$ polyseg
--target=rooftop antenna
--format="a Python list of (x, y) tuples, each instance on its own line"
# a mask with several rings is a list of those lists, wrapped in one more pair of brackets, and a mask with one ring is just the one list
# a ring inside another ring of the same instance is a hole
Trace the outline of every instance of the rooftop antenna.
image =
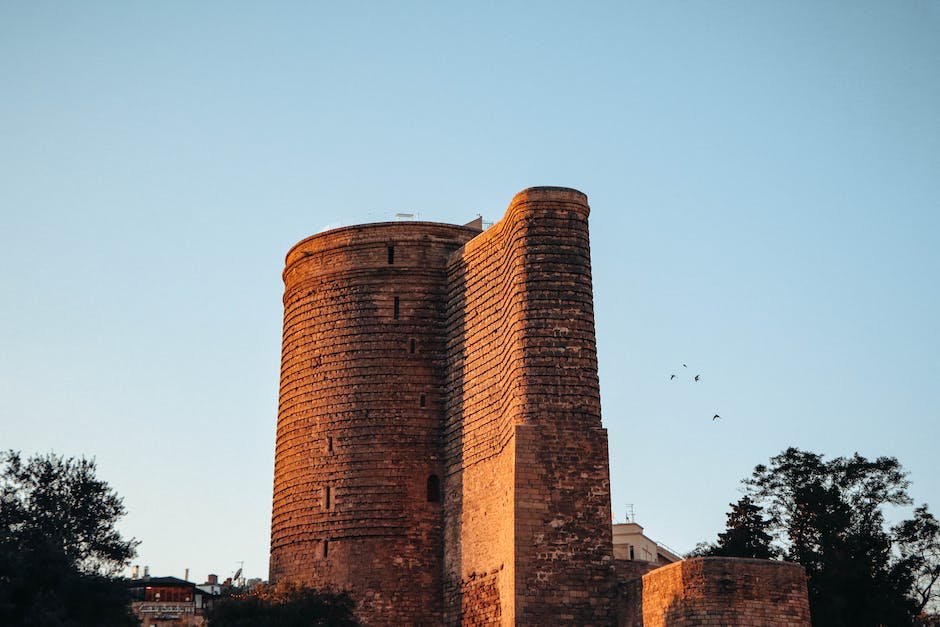
[(631, 503), (626, 505), (626, 522), (631, 523), (635, 522), (635, 511), (634, 504)]

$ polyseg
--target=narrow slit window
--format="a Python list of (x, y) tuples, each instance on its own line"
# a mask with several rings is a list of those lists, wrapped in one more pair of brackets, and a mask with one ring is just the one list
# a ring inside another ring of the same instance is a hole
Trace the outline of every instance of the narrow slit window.
[(413, 338), (411, 338), (409, 344), (409, 352), (413, 355), (416, 351), (416, 340)]
[(421, 394), (419, 398), (419, 401), (420, 407), (426, 407), (427, 402), (425, 401), (427, 400), (425, 394)]
[(329, 547), (329, 540), (324, 540), (323, 543), (323, 556), (324, 558), (328, 557)]
[(328, 436), (327, 441), (327, 451), (331, 453), (333, 452), (333, 438), (332, 436)]
[(394, 297), (393, 312), (393, 316), (395, 320), (399, 319), (400, 307), (400, 298), (397, 296)]
[(387, 256), (388, 264), (394, 264), (395, 256), (395, 251), (394, 246), (388, 246), (387, 252)]
[(325, 508), (330, 510), (331, 506), (331, 488), (330, 486), (326, 486), (325, 491)]
[(435, 475), (430, 475), (427, 480), (427, 502), (440, 502), (440, 479)]

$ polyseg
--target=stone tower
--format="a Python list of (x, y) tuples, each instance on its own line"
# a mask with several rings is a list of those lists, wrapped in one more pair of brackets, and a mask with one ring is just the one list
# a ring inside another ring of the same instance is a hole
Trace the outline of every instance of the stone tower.
[(349, 589), (358, 602), (360, 617), (369, 624), (608, 624), (611, 619), (612, 554), (606, 430), (601, 427), (589, 251), (587, 198), (573, 189), (540, 187), (517, 193), (503, 219), (487, 230), (423, 222), (383, 223), (337, 229), (303, 240), (288, 252), (285, 273), (285, 311), (272, 521), (271, 578)]

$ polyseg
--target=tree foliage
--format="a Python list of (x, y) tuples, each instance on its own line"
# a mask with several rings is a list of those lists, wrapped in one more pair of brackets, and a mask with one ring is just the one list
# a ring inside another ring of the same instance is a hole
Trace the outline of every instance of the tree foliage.
[(936, 605), (940, 595), (937, 584), (940, 579), (940, 524), (924, 505), (915, 509), (914, 518), (900, 523), (893, 530), (897, 539), (901, 558), (913, 578), (913, 595), (919, 614)]
[[(830, 627), (910, 625), (935, 596), (934, 587), (940, 576), (940, 527), (925, 506), (915, 509), (915, 518), (889, 529), (883, 512), (887, 506), (911, 505), (906, 474), (897, 459), (883, 456), (871, 461), (857, 454), (826, 460), (817, 453), (790, 448), (771, 459), (769, 465), (758, 465), (750, 478), (744, 481), (747, 494), (729, 513), (728, 528), (714, 545), (700, 545), (697, 554), (754, 556), (754, 546), (768, 546), (771, 552), (803, 565), (807, 572), (811, 612), (814, 625)], [(767, 542), (764, 533), (773, 538), (773, 543)]]
[(114, 525), (125, 512), (122, 501), (105, 482), (95, 478), (96, 465), (93, 460), (60, 457), (53, 454), (22, 459), (18, 452), (0, 452), (0, 625), (80, 626), (85, 625), (134, 625), (138, 623), (131, 613), (123, 585), (112, 576), (134, 556), (137, 542), (121, 538)]
[(338, 593), (313, 589), (288, 582), (280, 582), (275, 586), (263, 585), (246, 594), (234, 595), (220, 600), (207, 613), (208, 627), (309, 627), (318, 626), (355, 627), (359, 625), (354, 613), (354, 603), (347, 592)]
[(690, 556), (724, 556), (769, 559), (777, 556), (778, 552), (772, 544), (773, 538), (770, 532), (769, 521), (762, 516), (762, 509), (746, 494), (736, 503), (730, 504), (731, 510), (727, 515), (726, 530), (718, 535), (717, 544), (700, 543)]

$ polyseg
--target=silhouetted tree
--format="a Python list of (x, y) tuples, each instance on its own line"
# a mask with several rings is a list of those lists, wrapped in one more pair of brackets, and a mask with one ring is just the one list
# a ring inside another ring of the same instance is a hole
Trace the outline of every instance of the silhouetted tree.
[(208, 627), (305, 627), (320, 626), (355, 627), (359, 625), (354, 613), (354, 603), (348, 593), (337, 593), (304, 587), (288, 582), (282, 582), (275, 586), (260, 586), (246, 594), (239, 594), (224, 598), (217, 602), (207, 613)]
[(940, 524), (924, 505), (915, 509), (914, 519), (904, 521), (892, 529), (899, 545), (901, 558), (905, 563), (912, 574), (914, 581), (913, 589), (918, 615), (933, 608), (940, 597), (938, 582), (940, 580)]
[(730, 505), (732, 509), (727, 515), (726, 531), (719, 534), (717, 544), (711, 555), (769, 559), (776, 556), (776, 551), (772, 545), (772, 536), (769, 532), (769, 523), (762, 515), (762, 509), (752, 501), (750, 497), (745, 495), (736, 503)]
[(762, 510), (749, 496), (745, 495), (736, 503), (729, 504), (731, 511), (727, 514), (726, 531), (718, 534), (717, 543), (699, 542), (691, 552), (685, 554), (685, 558), (715, 556), (772, 559), (780, 553), (773, 545), (773, 537), (771, 533), (770, 522), (763, 517)]
[(907, 477), (896, 458), (884, 457), (871, 461), (859, 455), (826, 461), (816, 453), (790, 448), (770, 460), (770, 466), (757, 465), (747, 484), (755, 501), (764, 505), (773, 526), (783, 541), (785, 558), (802, 564), (807, 571), (813, 625), (843, 627), (890, 625), (910, 625), (916, 612), (910, 594), (913, 583), (912, 573), (893, 551), (892, 535), (886, 530), (882, 508), (887, 505), (905, 505), (910, 503)]
[(125, 512), (122, 501), (107, 484), (95, 477), (96, 464), (93, 460), (60, 457), (52, 454), (32, 457), (24, 462), (18, 452), (0, 453), (0, 624), (58, 627), (137, 625), (138, 621), (131, 612), (123, 582), (111, 577), (135, 555), (136, 541), (123, 539), (113, 525)]
[[(911, 625), (915, 617), (931, 602), (940, 573), (940, 527), (925, 506), (915, 509), (915, 518), (888, 530), (882, 508), (910, 504), (906, 474), (896, 458), (881, 457), (871, 461), (857, 454), (825, 461), (820, 454), (790, 448), (770, 459), (770, 465), (758, 465), (750, 478), (744, 481), (748, 493), (728, 514), (728, 529), (719, 536), (718, 544), (699, 544), (693, 555), (731, 555), (755, 557), (753, 549), (756, 545), (804, 566), (809, 577), (808, 584), (813, 625), (825, 627), (853, 627)], [(774, 538), (771, 543), (761, 532)]]

